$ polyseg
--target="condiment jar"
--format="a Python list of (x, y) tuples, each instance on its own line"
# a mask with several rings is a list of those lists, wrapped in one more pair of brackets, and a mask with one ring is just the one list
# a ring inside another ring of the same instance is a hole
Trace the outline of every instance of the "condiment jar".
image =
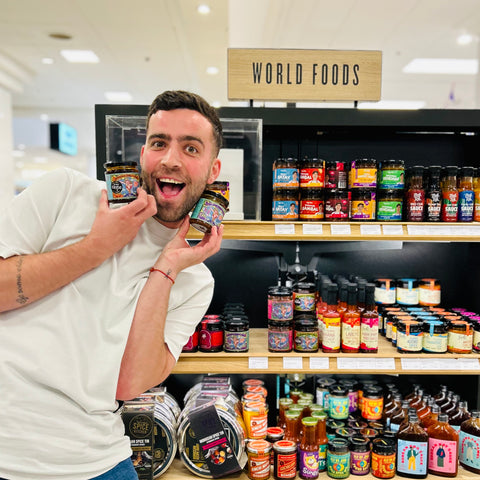
[(291, 288), (280, 286), (274, 286), (268, 288), (268, 319), (276, 321), (284, 321), (293, 319), (293, 293)]
[(247, 453), (248, 457), (247, 466), (247, 475), (252, 480), (266, 480), (270, 478), (270, 452), (272, 448), (270, 442), (263, 440), (255, 440), (247, 443)]
[(201, 327), (199, 341), (199, 351), (210, 353), (215, 352), (219, 352), (223, 350), (224, 336), (224, 328), (222, 320), (218, 319), (203, 319), (201, 322)]
[(436, 306), (440, 304), (441, 300), (441, 287), (440, 283), (437, 279), (431, 278), (423, 278), (419, 280), (419, 297), (418, 304), (424, 306)]
[(274, 459), (274, 467), (273, 472), (275, 480), (293, 480), (296, 476), (297, 454), (297, 444), (293, 441), (285, 440), (281, 440), (273, 443)]
[(380, 189), (377, 196), (377, 220), (382, 221), (402, 221), (403, 201), (403, 196), (401, 190), (391, 189), (382, 190)]
[(446, 323), (440, 320), (428, 320), (423, 322), (423, 352), (428, 353), (447, 353), (448, 337), (448, 329)]
[(303, 188), (300, 192), (300, 203), (299, 216), (300, 220), (312, 221), (316, 221), (324, 219), (324, 198), (323, 189), (317, 188)]
[(311, 312), (315, 312), (315, 307), (316, 287), (314, 283), (304, 282), (300, 282), (294, 287), (293, 292), (294, 314), (298, 314)]
[(347, 173), (345, 167), (345, 162), (339, 161), (325, 161), (325, 176), (324, 187), (327, 189), (346, 189), (348, 185), (347, 178)]
[(233, 353), (248, 352), (249, 348), (249, 324), (248, 320), (236, 317), (233, 317), (225, 321), (224, 338), (224, 351)]
[(268, 349), (270, 352), (283, 353), (291, 352), (293, 348), (293, 321), (276, 321), (270, 320), (268, 323)]
[(421, 322), (414, 320), (400, 320), (397, 324), (397, 350), (402, 353), (418, 353), (422, 351), (423, 345), (423, 330)]
[(328, 442), (327, 457), (327, 475), (332, 478), (339, 479), (347, 478), (350, 474), (350, 453), (347, 439), (335, 438)]
[(268, 406), (265, 402), (259, 401), (251, 401), (245, 403), (243, 407), (243, 418), (245, 423), (248, 439), (265, 439), (267, 435), (268, 419)]
[(325, 215), (324, 213), (325, 220), (332, 221), (348, 221), (350, 212), (350, 202), (348, 190), (332, 189), (325, 192)]
[(401, 278), (397, 280), (396, 289), (396, 298), (399, 305), (407, 305), (413, 306), (418, 305), (419, 299), (419, 283), (417, 279), (411, 278)]
[(362, 189), (353, 189), (351, 193), (351, 207), (350, 219), (356, 221), (368, 221), (375, 220), (376, 208), (376, 194), (375, 189)]
[(298, 219), (299, 206), (298, 193), (298, 189), (278, 189), (273, 192), (272, 213), (272, 220), (279, 221), (290, 221)]
[(448, 336), (447, 351), (451, 353), (461, 354), (468, 353), (472, 353), (473, 343), (473, 330), (471, 324), (464, 320), (454, 320), (449, 323), (448, 332)]
[(117, 208), (129, 203), (137, 198), (137, 190), (140, 184), (139, 172), (135, 161), (130, 161), (126, 162), (107, 162), (104, 164), (105, 170), (105, 177), (108, 201), (111, 208)]
[(337, 420), (343, 420), (348, 418), (349, 414), (349, 401), (348, 392), (347, 388), (339, 384), (337, 384), (330, 387), (329, 392), (329, 404), (328, 413), (330, 418)]
[(364, 158), (362, 159), (357, 159), (351, 162), (351, 165), (349, 177), (349, 188), (376, 188), (377, 184), (377, 167), (376, 160), (372, 158)]
[(349, 439), (350, 461), (350, 473), (353, 475), (367, 475), (370, 471), (370, 445), (368, 440), (360, 436), (354, 436)]
[(324, 188), (324, 160), (316, 158), (311, 158), (305, 157), (300, 165), (300, 189), (311, 188)]
[(405, 185), (405, 170), (404, 161), (400, 159), (390, 159), (381, 162), (380, 168), (378, 174), (378, 189), (403, 189)]
[(296, 352), (309, 353), (317, 352), (319, 348), (318, 327), (318, 322), (316, 318), (305, 315), (295, 318), (294, 327), (294, 349)]
[(190, 223), (193, 227), (201, 232), (206, 233), (210, 232), (212, 228), (220, 225), (228, 208), (229, 203), (227, 199), (218, 193), (209, 190), (205, 190), (190, 215)]
[(273, 189), (298, 189), (299, 185), (299, 174), (298, 167), (296, 158), (279, 158), (274, 162), (273, 167)]
[(396, 283), (394, 279), (388, 278), (378, 278), (374, 280), (375, 286), (375, 292), (374, 296), (376, 304), (383, 305), (392, 305), (396, 303)]
[(365, 419), (369, 421), (380, 420), (382, 417), (384, 400), (382, 388), (376, 385), (370, 385), (363, 389), (361, 416)]
[(386, 479), (392, 478), (395, 476), (396, 466), (396, 449), (395, 442), (396, 441), (381, 437), (372, 439), (371, 468), (371, 474), (377, 478)]

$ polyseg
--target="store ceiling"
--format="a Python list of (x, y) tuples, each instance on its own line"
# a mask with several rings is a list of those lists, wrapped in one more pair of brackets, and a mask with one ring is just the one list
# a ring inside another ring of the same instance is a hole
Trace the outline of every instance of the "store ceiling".
[[(478, 37), (480, 33), (480, 0), (204, 0), (212, 8), (209, 15), (201, 15), (196, 11), (202, 0), (142, 0), (137, 3), (123, 0), (0, 0), (0, 85), (10, 82), (14, 112), (35, 111), (93, 109), (93, 104), (108, 103), (104, 96), (105, 91), (126, 91), (132, 94), (132, 104), (148, 104), (156, 94), (166, 89), (189, 89), (197, 92), (219, 105), (227, 105), (227, 48), (371, 49), (383, 51), (382, 99), (387, 100), (424, 100), (427, 108), (478, 108), (480, 104), (479, 76), (402, 74), (402, 68), (415, 57), (478, 58)], [(92, 49), (101, 61), (96, 64), (68, 64), (59, 53), (61, 49)], [(477, 37), (469, 46), (458, 46), (456, 37), (465, 31)], [(71, 35), (69, 41), (50, 38), (51, 33)], [(205, 70), (211, 66), (218, 67), (218, 75), (208, 75)], [(54, 61), (49, 66), (41, 63), (46, 56)]]

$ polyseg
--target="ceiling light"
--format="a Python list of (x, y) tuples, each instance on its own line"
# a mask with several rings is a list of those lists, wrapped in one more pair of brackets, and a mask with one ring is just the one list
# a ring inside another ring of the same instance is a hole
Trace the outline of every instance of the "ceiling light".
[(210, 7), (206, 4), (201, 4), (197, 7), (197, 11), (199, 14), (206, 15), (210, 13)]
[(52, 58), (46, 57), (44, 58), (42, 58), (42, 63), (46, 65), (50, 65), (54, 63), (54, 60)]
[(69, 62), (74, 63), (99, 63), (99, 58), (93, 51), (89, 50), (61, 50), (60, 52), (63, 57)]
[(387, 100), (376, 102), (361, 102), (357, 105), (359, 109), (374, 109), (381, 110), (385, 109), (392, 110), (416, 110), (420, 109), (424, 107), (426, 102), (424, 101), (419, 101)]
[(105, 92), (105, 96), (108, 101), (113, 102), (128, 102), (132, 100), (132, 95), (128, 92), (115, 91), (111, 91), (109, 92)]
[(473, 37), (471, 34), (465, 33), (464, 34), (460, 34), (457, 38), (457, 44), (462, 45), (468, 45), (473, 42)]
[(219, 69), (217, 67), (211, 66), (206, 68), (206, 73), (210, 75), (215, 75), (219, 73)]
[(413, 60), (403, 68), (403, 73), (414, 73), (437, 74), (470, 74), (475, 75), (478, 71), (478, 59), (459, 59), (437, 58), (417, 58)]

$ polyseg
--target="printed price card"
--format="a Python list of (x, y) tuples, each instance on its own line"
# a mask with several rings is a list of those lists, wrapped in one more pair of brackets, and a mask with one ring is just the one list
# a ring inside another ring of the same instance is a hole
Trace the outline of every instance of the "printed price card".
[(248, 368), (251, 369), (268, 369), (268, 357), (249, 357)]
[(290, 369), (299, 370), (303, 369), (303, 358), (301, 357), (283, 357), (283, 368), (288, 370)]
[(310, 224), (303, 224), (302, 226), (302, 230), (304, 235), (322, 235), (323, 233), (323, 225), (319, 224), (315, 224), (314, 223)]
[(329, 358), (327, 357), (310, 357), (309, 361), (309, 365), (310, 369), (315, 370), (328, 370), (330, 366), (329, 363)]
[(383, 234), (385, 235), (402, 236), (403, 234), (403, 226), (401, 225), (384, 225), (382, 226)]
[(344, 370), (395, 370), (395, 362), (394, 358), (373, 358), (365, 357), (345, 358), (337, 357), (337, 368)]
[(278, 235), (294, 235), (295, 233), (295, 225), (293, 224), (276, 224), (275, 227), (275, 234)]
[(351, 235), (351, 227), (349, 224), (345, 225), (333, 225), (333, 223), (330, 227), (331, 235)]
[(381, 226), (379, 225), (361, 225), (360, 227), (360, 231), (362, 235), (381, 235)]

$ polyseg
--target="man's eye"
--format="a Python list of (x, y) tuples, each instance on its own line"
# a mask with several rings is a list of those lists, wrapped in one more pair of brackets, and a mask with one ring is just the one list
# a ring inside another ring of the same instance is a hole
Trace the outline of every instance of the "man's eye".
[(152, 143), (152, 147), (156, 148), (160, 148), (164, 146), (165, 144), (165, 142), (157, 140)]
[(188, 153), (197, 153), (198, 151), (199, 150), (195, 147), (191, 145), (189, 147), (188, 145), (186, 149)]

